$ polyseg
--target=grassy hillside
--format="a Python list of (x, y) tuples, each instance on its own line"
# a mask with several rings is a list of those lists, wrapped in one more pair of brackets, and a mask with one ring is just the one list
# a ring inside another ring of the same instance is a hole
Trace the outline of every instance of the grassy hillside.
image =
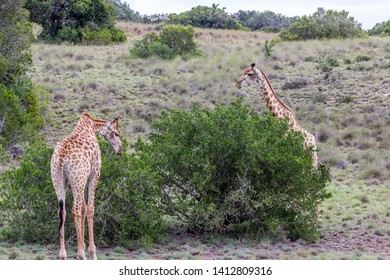
[[(333, 181), (330, 189), (334, 196), (323, 204), (322, 240), (317, 244), (292, 243), (282, 240), (275, 243), (244, 244), (236, 241), (224, 248), (222, 240), (199, 243), (198, 237), (183, 242), (189, 245), (186, 253), (182, 253), (183, 238), (174, 245), (159, 244), (153, 251), (142, 252), (144, 258), (167, 258), (176, 250), (175, 258), (213, 258), (236, 257), (233, 252), (235, 247), (248, 248), (248, 252), (242, 254), (242, 258), (390, 258), (390, 140), (390, 100), (390, 39), (375, 37), (365, 39), (294, 42), (280, 42), (275, 45), (269, 58), (265, 58), (264, 45), (265, 40), (272, 40), (277, 35), (255, 32), (209, 30), (196, 30), (196, 39), (204, 55), (186, 61), (180, 58), (170, 61), (134, 59), (130, 57), (128, 50), (134, 41), (156, 27), (129, 23), (119, 23), (118, 27), (124, 30), (128, 37), (128, 43), (112, 46), (94, 46), (48, 45), (39, 42), (33, 45), (34, 63), (32, 79), (51, 93), (51, 117), (44, 130), (47, 141), (52, 145), (70, 132), (83, 111), (87, 111), (97, 118), (109, 119), (119, 115), (121, 132), (130, 140), (150, 131), (149, 122), (163, 110), (173, 108), (188, 109), (194, 102), (206, 107), (213, 107), (216, 103), (228, 104), (230, 100), (242, 96), (257, 111), (261, 112), (266, 109), (257, 87), (245, 87), (241, 90), (235, 89), (235, 81), (241, 74), (244, 68), (254, 62), (266, 72), (276, 92), (296, 113), (301, 125), (317, 136), (320, 160), (332, 167)], [(126, 252), (133, 257), (142, 253)], [(191, 253), (196, 248), (202, 252)]]

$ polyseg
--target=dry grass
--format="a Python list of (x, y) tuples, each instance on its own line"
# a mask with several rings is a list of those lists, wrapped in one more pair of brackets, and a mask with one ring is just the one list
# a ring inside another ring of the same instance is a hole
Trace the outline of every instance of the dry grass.
[[(33, 44), (34, 64), (32, 79), (51, 93), (52, 116), (44, 131), (47, 141), (52, 144), (71, 131), (81, 112), (87, 110), (95, 117), (109, 119), (119, 115), (121, 131), (130, 140), (150, 131), (149, 121), (158, 116), (161, 110), (173, 108), (188, 109), (194, 102), (210, 108), (217, 103), (227, 104), (232, 99), (242, 96), (259, 113), (266, 109), (256, 87), (246, 87), (242, 90), (235, 89), (235, 81), (246, 67), (254, 62), (266, 72), (275, 90), (283, 100), (295, 110), (301, 125), (317, 136), (320, 159), (331, 168), (335, 183), (330, 188), (334, 196), (322, 205), (324, 220), (322, 227), (324, 238), (318, 245), (280, 243), (276, 254), (269, 253), (269, 248), (275, 249), (275, 244), (258, 243), (258, 250), (251, 250), (249, 245), (236, 254), (232, 253), (236, 248), (233, 241), (213, 251), (199, 244), (187, 250), (183, 256), (180, 248), (169, 256), (162, 254), (168, 250), (163, 245), (154, 252), (128, 252), (132, 257), (159, 258), (328, 258), (389, 258), (389, 248), (376, 248), (373, 244), (378, 241), (389, 244), (390, 202), (390, 128), (390, 81), (389, 77), (390, 61), (390, 38), (378, 38), (296, 42), (280, 42), (274, 46), (271, 57), (266, 59), (264, 53), (264, 41), (275, 38), (274, 34), (251, 32), (196, 29), (196, 39), (204, 55), (188, 60), (178, 58), (172, 61), (162, 61), (157, 59), (143, 60), (130, 57), (128, 51), (134, 41), (148, 32), (160, 30), (156, 26), (120, 22), (117, 26), (126, 32), (129, 40), (124, 44), (112, 46), (98, 46), (48, 45), (40, 43)], [(319, 61), (326, 61), (328, 57), (337, 60), (337, 66), (331, 66), (329, 73), (319, 69)], [(304, 85), (295, 86), (296, 81), (304, 81)], [(110, 258), (119, 252), (107, 253)]]

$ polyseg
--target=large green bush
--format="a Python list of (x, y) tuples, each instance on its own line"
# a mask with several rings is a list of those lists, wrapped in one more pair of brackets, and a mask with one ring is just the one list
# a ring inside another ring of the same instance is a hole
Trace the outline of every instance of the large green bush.
[(130, 50), (130, 53), (134, 56), (144, 58), (155, 56), (165, 59), (172, 59), (178, 55), (186, 57), (197, 55), (199, 55), (196, 42), (194, 40), (194, 29), (190, 26), (186, 27), (182, 26), (168, 25), (163, 28), (162, 32), (158, 35), (152, 32), (147, 34), (141, 39), (134, 42), (133, 46)]
[(344, 10), (340, 11), (330, 10), (326, 10), (323, 8), (318, 8), (314, 14), (309, 16), (303, 16), (290, 25), (288, 29), (281, 32), (280, 37), (285, 40), (297, 40), (320, 39), (325, 39), (338, 38), (336, 39), (363, 37), (364, 33), (361, 27), (361, 24), (357, 23), (353, 17), (350, 17), (348, 12)]
[[(134, 156), (125, 153), (121, 156), (115, 156), (111, 147), (104, 140), (99, 139), (102, 152), (102, 170), (101, 179), (97, 188), (95, 204), (95, 238), (98, 245), (116, 244), (131, 245), (131, 239), (141, 243), (149, 242), (161, 231), (161, 215), (158, 207), (156, 189), (150, 188), (151, 182), (155, 172)], [(9, 240), (24, 240), (28, 242), (56, 243), (58, 239), (58, 204), (50, 176), (50, 162), (53, 151), (41, 140), (31, 145), (20, 160), (20, 166), (7, 171), (1, 175), (0, 184), (0, 219), (4, 225), (2, 231), (3, 237)], [(68, 212), (65, 228), (67, 240), (74, 241), (75, 233), (71, 212), (73, 199), (69, 186), (67, 190), (66, 208)], [(125, 151), (127, 147), (127, 142), (123, 141)]]
[(265, 233), (278, 234), (285, 231), (292, 239), (301, 238), (312, 240), (317, 237), (317, 205), (330, 195), (324, 189), (330, 177), (327, 169), (316, 170), (312, 168), (311, 151), (303, 149), (303, 139), (301, 135), (288, 130), (288, 124), (269, 115), (259, 116), (238, 101), (227, 107), (217, 106), (215, 110), (203, 110), (195, 105), (191, 112), (173, 110), (165, 113), (153, 124), (155, 130), (146, 141), (138, 140), (135, 148), (141, 160), (148, 163), (158, 175), (152, 184), (162, 192), (162, 203), (164, 211), (168, 214), (176, 217), (185, 223), (192, 232), (215, 232), (243, 230), (261, 235)]

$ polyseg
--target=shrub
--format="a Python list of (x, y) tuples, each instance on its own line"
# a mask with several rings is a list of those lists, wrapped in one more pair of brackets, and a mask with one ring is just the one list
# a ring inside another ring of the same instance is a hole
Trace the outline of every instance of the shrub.
[(108, 45), (114, 43), (118, 43), (126, 41), (126, 37), (124, 32), (122, 30), (115, 28), (109, 28), (111, 29), (86, 30), (83, 37), (83, 42), (89, 44), (104, 45)]
[(197, 55), (199, 54), (196, 43), (193, 38), (194, 36), (194, 29), (190, 26), (186, 27), (182, 26), (171, 26), (173, 25), (164, 27), (160, 35), (158, 35), (154, 32), (146, 34), (143, 38), (134, 42), (133, 46), (130, 50), (130, 53), (134, 56), (142, 58), (146, 58), (152, 56), (157, 56), (164, 59), (172, 59), (178, 55), (187, 57)]
[(329, 72), (335, 67), (339, 66), (339, 63), (337, 59), (333, 57), (329, 56), (325, 58), (322, 57), (318, 58), (317, 63), (318, 63), (317, 68), (318, 69), (319, 69), (323, 72)]
[[(129, 245), (129, 240), (139, 240), (143, 242), (149, 242), (161, 229), (161, 219), (155, 189), (149, 188), (150, 181), (154, 173), (135, 157), (125, 153), (120, 157), (113, 155), (111, 147), (104, 140), (99, 139), (102, 152), (102, 168), (101, 179), (97, 188), (95, 204), (95, 237), (97, 245), (116, 244)], [(30, 146), (20, 161), (20, 166), (7, 171), (1, 175), (0, 186), (0, 219), (5, 225), (5, 229), (1, 231), (7, 240), (23, 240), (29, 242), (56, 243), (58, 236), (58, 204), (50, 176), (50, 160), (54, 149), (46, 146), (44, 142), (40, 140)], [(65, 226), (67, 239), (72, 238), (75, 233), (72, 216), (68, 213)], [(72, 196), (69, 186), (66, 204), (67, 212), (72, 208)], [(123, 140), (125, 150), (128, 144)]]
[(301, 78), (296, 79), (292, 81), (287, 81), (282, 87), (283, 90), (294, 89), (299, 89), (307, 86), (308, 82), (306, 78), (301, 77)]
[(59, 31), (56, 37), (57, 40), (60, 41), (69, 41), (75, 43), (81, 43), (82, 41), (82, 33), (75, 29), (69, 26), (66, 26), (59, 30)]
[(24, 141), (33, 141), (37, 134), (44, 124), (43, 116), (47, 114), (46, 110), (49, 97), (46, 91), (31, 84), (28, 80), (26, 83), (20, 82), (12, 85), (11, 89), (7, 89), (4, 85), (0, 84), (0, 133), (2, 137), (0, 140), (0, 145), (5, 147), (11, 144), (20, 143)]
[(270, 41), (266, 40), (264, 46), (264, 51), (265, 57), (267, 60), (270, 56), (271, 57), (273, 50), (273, 48), (276, 44), (277, 42), (278, 41), (273, 39), (273, 40)]
[(119, 43), (124, 42), (128, 39), (127, 38), (124, 31), (120, 29), (114, 27), (110, 29), (111, 34), (112, 42)]
[(111, 43), (112, 41), (112, 37), (111, 32), (107, 29), (101, 29), (99, 30), (90, 30), (86, 31), (84, 37), (83, 35), (83, 39), (84, 43), (90, 44), (103, 45), (107, 45)]
[(356, 62), (369, 61), (372, 59), (370, 56), (364, 55), (359, 55), (355, 58)]
[(160, 35), (159, 41), (163, 44), (167, 45), (175, 54), (180, 55), (185, 55), (190, 54), (196, 51), (197, 46), (194, 40), (194, 29), (190, 26), (186, 27), (182, 26), (169, 25), (164, 27)]
[(217, 106), (214, 111), (204, 110), (196, 106), (189, 112), (175, 110), (164, 112), (153, 124), (154, 129), (147, 141), (139, 139), (134, 146), (142, 161), (149, 163), (152, 169), (158, 173), (158, 180), (153, 181), (154, 186), (162, 192), (162, 203), (165, 213), (176, 217), (185, 223), (191, 232), (209, 232), (234, 231), (246, 228), (249, 232), (257, 234), (269, 233), (276, 234), (286, 230), (292, 239), (301, 238), (312, 240), (318, 236), (317, 227), (317, 205), (329, 195), (324, 189), (329, 177), (328, 169), (316, 170), (312, 168), (311, 151), (303, 149), (303, 137), (297, 133), (288, 131), (288, 124), (269, 115), (258, 116), (239, 101), (235, 101), (229, 106)]

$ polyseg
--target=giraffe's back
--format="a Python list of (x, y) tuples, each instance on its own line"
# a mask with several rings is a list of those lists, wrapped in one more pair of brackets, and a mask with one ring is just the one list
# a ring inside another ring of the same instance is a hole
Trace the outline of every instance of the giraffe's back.
[(95, 136), (93, 137), (82, 137), (78, 134), (71, 134), (65, 139), (59, 142), (58, 142), (53, 154), (51, 162), (52, 179), (55, 180), (55, 177), (62, 177), (72, 185), (80, 180), (86, 181), (89, 177), (91, 173), (101, 166), (101, 158), (99, 146)]

